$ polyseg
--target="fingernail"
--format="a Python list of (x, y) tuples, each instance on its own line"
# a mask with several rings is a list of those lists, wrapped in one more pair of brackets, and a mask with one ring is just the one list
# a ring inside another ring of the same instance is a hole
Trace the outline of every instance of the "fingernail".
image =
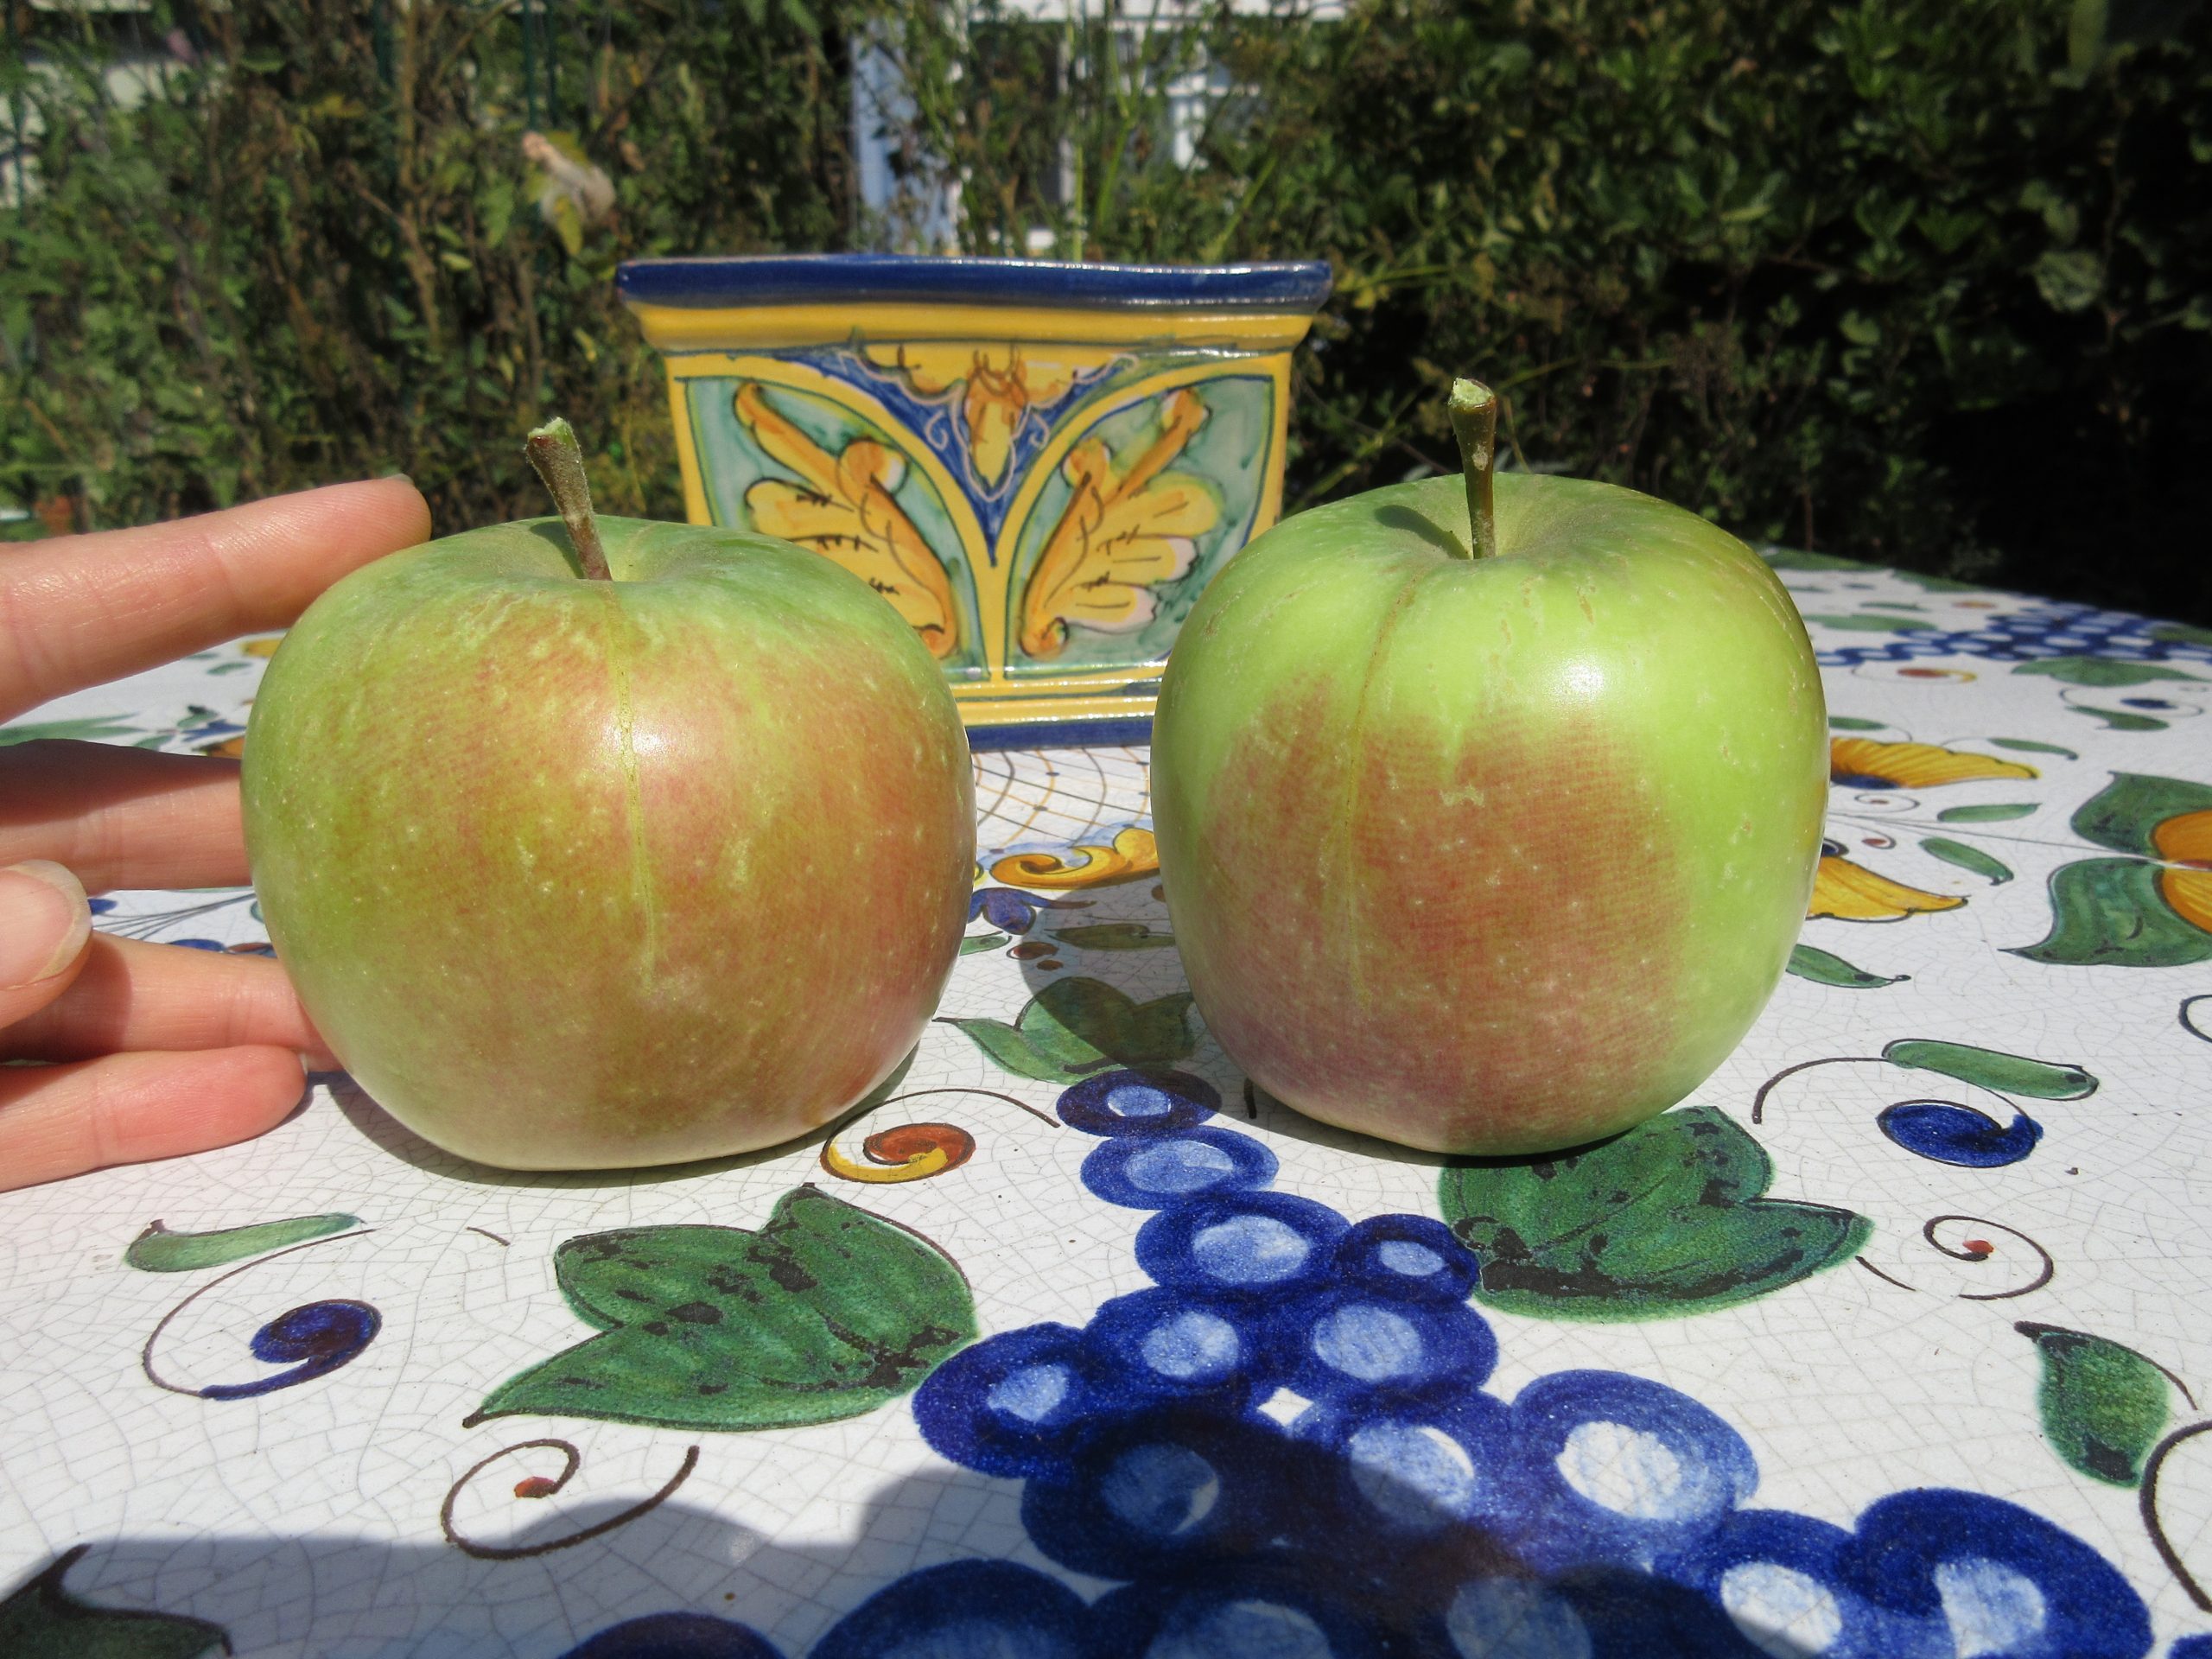
[(61, 864), (35, 859), (0, 870), (0, 986), (13, 989), (48, 978), (68, 966), (84, 949), (91, 930), (91, 917), (84, 890), (75, 876)]

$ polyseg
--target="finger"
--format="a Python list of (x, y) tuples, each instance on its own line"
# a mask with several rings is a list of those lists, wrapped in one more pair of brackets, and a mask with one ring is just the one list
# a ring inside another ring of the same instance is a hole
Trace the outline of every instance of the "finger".
[(283, 968), (275, 959), (94, 936), (73, 985), (37, 1011), (0, 1031), (0, 1058), (70, 1060), (119, 1052), (207, 1050), (249, 1046), (276, 1046), (302, 1054), (321, 1070), (335, 1065), (302, 1007)]
[(0, 1191), (53, 1180), (104, 1166), (175, 1156), (234, 1143), (262, 1133), (282, 1121), (303, 1097), (307, 1081), (298, 1058), (282, 1047), (241, 1047), (197, 1053), (130, 1052), (65, 1066), (0, 1069)]
[(13, 1023), (35, 1014), (67, 989), (85, 965), (92, 920), (83, 889), (68, 869), (45, 861), (32, 861), (0, 870), (0, 1045), (8, 1041)]
[(67, 692), (128, 675), (248, 632), (287, 626), (323, 588), (359, 566), (429, 537), (428, 507), (410, 480), (396, 478), (320, 488), (168, 524), (23, 543), (0, 552), (0, 719)]
[(32, 858), (67, 864), (92, 892), (118, 888), (189, 888), (245, 885), (249, 877), (241, 827), (238, 761), (166, 753), (92, 742), (48, 739), (0, 747), (0, 864)]

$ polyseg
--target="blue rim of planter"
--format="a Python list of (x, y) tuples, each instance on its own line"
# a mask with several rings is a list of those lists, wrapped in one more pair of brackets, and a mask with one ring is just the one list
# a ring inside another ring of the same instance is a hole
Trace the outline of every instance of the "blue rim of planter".
[(847, 253), (815, 254), (657, 258), (626, 262), (618, 266), (617, 283), (621, 297), (633, 303), (698, 308), (817, 302), (912, 302), (1043, 306), (1082, 309), (1183, 308), (1313, 313), (1327, 297), (1332, 283), (1326, 262), (1281, 262), (1202, 266), (1084, 264), (1019, 259)]

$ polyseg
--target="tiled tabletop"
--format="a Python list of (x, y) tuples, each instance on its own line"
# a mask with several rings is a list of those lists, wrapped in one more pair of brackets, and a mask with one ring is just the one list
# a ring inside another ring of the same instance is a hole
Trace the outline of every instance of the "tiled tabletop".
[[(1579, 1158), (1457, 1167), (1307, 1122), (1246, 1085), (1189, 1007), (1160, 892), (1141, 748), (978, 756), (981, 862), (973, 924), (938, 1020), (881, 1102), (828, 1137), (706, 1166), (601, 1177), (510, 1174), (463, 1164), (414, 1138), (340, 1077), (271, 1135), (217, 1153), (0, 1196), (0, 1655), (632, 1657), (981, 1659), (1445, 1655), (2212, 1656), (2212, 633), (1777, 552), (1825, 664), (1834, 747), (1829, 847), (1793, 971), (1738, 1052), (1676, 1112)], [(259, 640), (64, 700), (9, 731), (208, 752), (235, 745), (270, 643)], [(112, 894), (102, 927), (213, 950), (266, 948), (250, 890)]]

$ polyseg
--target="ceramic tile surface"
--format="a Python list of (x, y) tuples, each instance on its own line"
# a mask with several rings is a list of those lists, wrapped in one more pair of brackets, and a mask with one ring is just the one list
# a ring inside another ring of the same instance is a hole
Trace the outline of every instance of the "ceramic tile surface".
[[(2212, 633), (1778, 553), (1824, 662), (1834, 733), (1830, 841), (1793, 971), (1732, 1058), (1677, 1111), (1574, 1160), (1459, 1167), (1319, 1128), (1249, 1090), (1190, 1008), (1159, 892), (1142, 749), (979, 755), (982, 868), (967, 949), (910, 1067), (870, 1111), (809, 1142), (703, 1167), (603, 1177), (507, 1174), (459, 1163), (401, 1129), (340, 1077), (270, 1136), (216, 1153), (0, 1196), (0, 1654), (761, 1659), (1645, 1655), (2212, 1656)], [(251, 640), (39, 709), (11, 730), (204, 752), (235, 744), (269, 645)], [(98, 919), (109, 931), (224, 950), (262, 945), (250, 891), (115, 893)]]

